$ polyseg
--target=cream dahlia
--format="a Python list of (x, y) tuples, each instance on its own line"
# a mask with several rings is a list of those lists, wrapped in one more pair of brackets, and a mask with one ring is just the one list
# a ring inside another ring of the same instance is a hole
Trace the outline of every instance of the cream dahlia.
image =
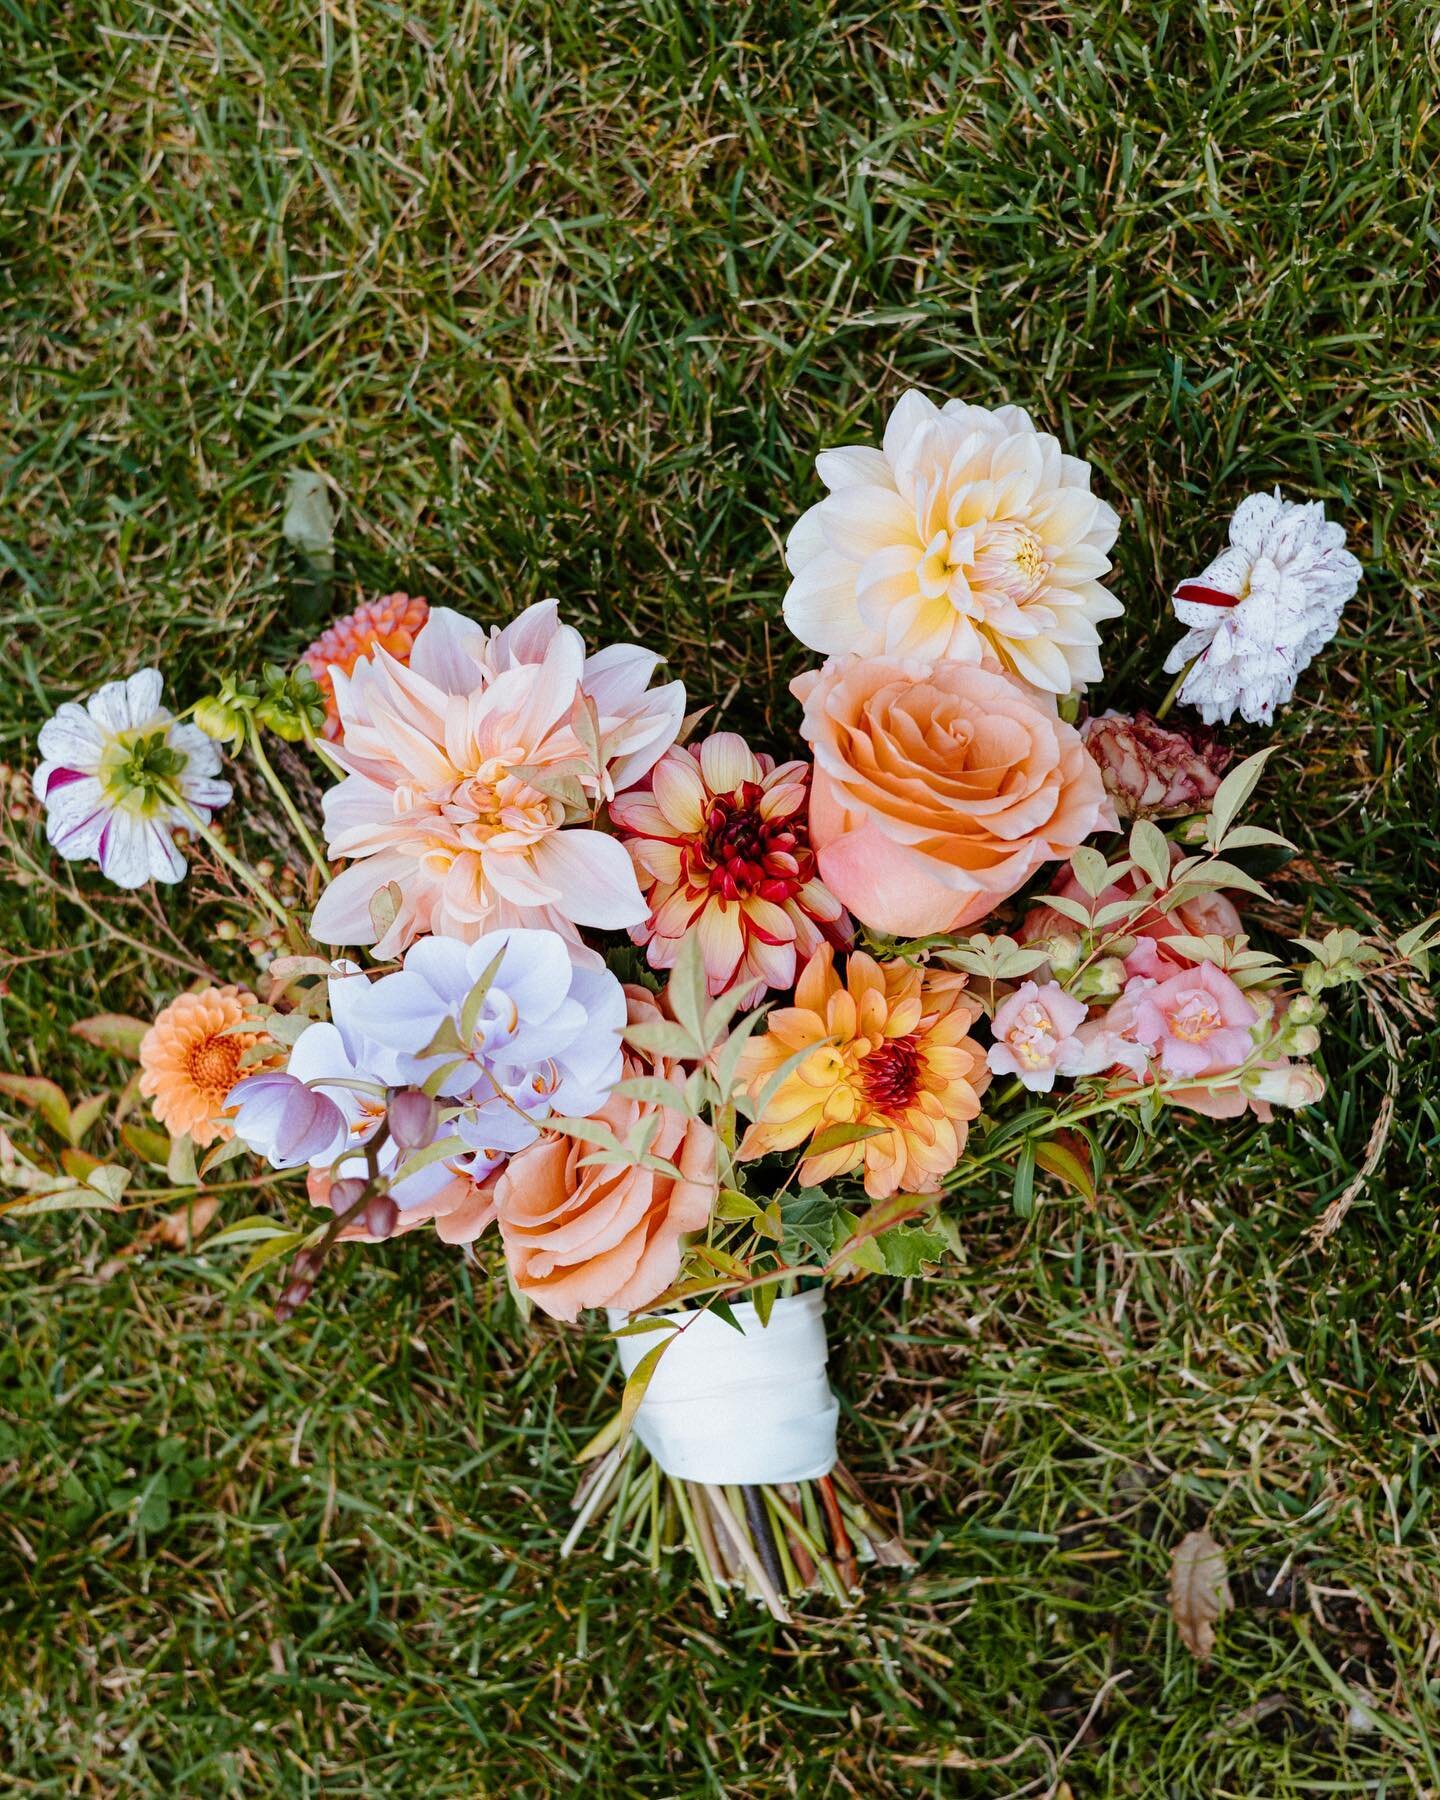
[(1174, 674), (1193, 662), (1179, 692), (1180, 701), (1197, 707), (1207, 724), (1230, 720), (1236, 710), (1250, 723), (1269, 723), (1275, 707), (1291, 699), (1298, 677), (1337, 630), (1343, 607), (1357, 588), (1363, 566), (1345, 548), (1344, 528), (1326, 520), (1322, 503), (1287, 503), (1277, 489), (1273, 495), (1255, 493), (1240, 504), (1229, 525), (1230, 543), (1197, 578), (1178, 585), (1172, 602), (1178, 620), (1191, 629), (1171, 650), (1163, 667)]
[(660, 658), (633, 645), (613, 645), (588, 658), (579, 632), (558, 622), (556, 601), (535, 605), (502, 630), (490, 631), (448, 609), (434, 609), (415, 640), (408, 667), (380, 647), (334, 681), (344, 739), (332, 753), (349, 774), (324, 797), (329, 854), (352, 862), (325, 891), (312, 919), (312, 934), (324, 944), (374, 944), (378, 956), (393, 956), (426, 932), (472, 941), (486, 932), (515, 924), (552, 929), (574, 942), (582, 925), (613, 929), (639, 925), (647, 915), (630, 859), (617, 840), (592, 827), (597, 807), (644, 776), (675, 739), (684, 712), (683, 684), (647, 689)]
[(686, 933), (697, 932), (711, 994), (742, 989), (741, 1004), (753, 1004), (768, 988), (791, 988), (798, 967), (824, 943), (849, 944), (851, 925), (839, 903), (819, 879), (808, 837), (809, 767), (795, 760), (776, 767), (771, 757), (753, 754), (739, 735), (718, 732), (694, 750), (674, 746), (656, 765), (646, 786), (619, 797), (609, 809), (634, 862), (649, 908), (649, 918), (630, 932), (655, 968), (673, 967)]
[(988, 409), (951, 400), (941, 408), (913, 390), (902, 396), (887, 422), (882, 449), (850, 446), (823, 452), (816, 469), (831, 493), (799, 518), (786, 544), (787, 563), (794, 577), (783, 604), (786, 621), (802, 642), (826, 655), (898, 656), (927, 661), (952, 660), (1005, 670), (1052, 694), (1065, 695), (1100, 677), (1098, 624), (1124, 610), (1102, 584), (1120, 521), (1111, 506), (1089, 493), (1089, 465), (1064, 453), (1054, 436), (1036, 431), (1028, 415), (1016, 406)]

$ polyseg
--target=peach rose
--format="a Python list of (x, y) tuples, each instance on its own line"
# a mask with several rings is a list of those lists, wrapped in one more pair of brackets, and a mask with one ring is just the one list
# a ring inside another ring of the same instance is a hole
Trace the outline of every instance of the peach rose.
[(1060, 721), (1053, 701), (1004, 674), (961, 663), (924, 664), (879, 657), (835, 660), (791, 683), (805, 710), (802, 730), (815, 756), (809, 829), (824, 883), (856, 917), (873, 929), (905, 937), (956, 931), (982, 919), (1048, 861), (1066, 858), (1096, 830), (1118, 828), (1100, 773), (1074, 728)]
[[(707, 1225), (717, 1190), (715, 1139), (709, 1126), (666, 1108), (659, 1108), (660, 1125), (649, 1151), (679, 1169), (681, 1181), (653, 1169), (623, 1165), (580, 1166), (594, 1146), (552, 1133), (510, 1159), (494, 1186), (498, 1223), (514, 1285), (551, 1316), (573, 1322), (583, 1308), (609, 1307), (636, 1312), (669, 1287), (679, 1273), (681, 1237)], [(651, 1103), (613, 1095), (595, 1115), (624, 1143), (642, 1117), (657, 1110)], [(626, 1048), (623, 1078), (655, 1077), (681, 1085), (685, 1072), (671, 1060)], [(630, 1025), (662, 1018), (656, 999), (644, 987), (626, 986)]]

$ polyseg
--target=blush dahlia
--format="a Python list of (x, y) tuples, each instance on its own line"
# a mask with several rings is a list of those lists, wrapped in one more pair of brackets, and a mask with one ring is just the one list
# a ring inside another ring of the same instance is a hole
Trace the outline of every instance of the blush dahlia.
[(755, 755), (736, 733), (718, 733), (693, 750), (674, 746), (655, 767), (648, 786), (617, 797), (609, 811), (631, 856), (650, 915), (630, 933), (655, 968), (673, 967), (684, 935), (695, 930), (702, 949), (710, 994), (740, 990), (743, 1004), (754, 1003), (767, 989), (792, 987), (798, 966), (826, 942), (840, 948), (850, 943), (851, 923), (839, 903), (819, 879), (808, 835), (809, 768), (796, 760), (776, 767), (771, 757)]

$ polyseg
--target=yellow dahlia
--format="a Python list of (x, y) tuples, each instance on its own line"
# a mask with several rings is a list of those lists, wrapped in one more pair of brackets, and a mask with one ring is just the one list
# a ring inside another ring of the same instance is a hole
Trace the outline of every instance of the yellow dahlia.
[(785, 548), (793, 579), (784, 601), (785, 622), (802, 642), (827, 656), (900, 657), (927, 662), (956, 661), (1014, 673), (1036, 688), (1061, 697), (1101, 677), (1098, 625), (1124, 610), (1102, 584), (1120, 521), (1111, 506), (1089, 492), (1090, 470), (1014, 406), (988, 409), (951, 400), (941, 409), (916, 390), (903, 394), (887, 423), (881, 448), (846, 446), (821, 453), (816, 470), (831, 492), (798, 519)]
[(187, 1134), (199, 1148), (234, 1135), (223, 1113), (226, 1097), (242, 1076), (242, 1053), (267, 1037), (263, 1031), (242, 1029), (255, 1002), (253, 994), (229, 985), (182, 995), (161, 1011), (140, 1043), (141, 1093), (150, 1099), (156, 1119), (176, 1138)]
[(748, 1159), (795, 1148), (840, 1125), (875, 1128), (875, 1135), (807, 1155), (799, 1173), (802, 1182), (813, 1186), (862, 1168), (866, 1193), (878, 1200), (900, 1191), (931, 1193), (959, 1160), (989, 1077), (984, 1050), (967, 1034), (982, 1008), (965, 993), (965, 977), (896, 961), (883, 964), (860, 952), (849, 957), (843, 982), (835, 970), (828, 945), (812, 956), (797, 984), (794, 1005), (770, 1013), (765, 1034), (750, 1039), (741, 1056), (740, 1075), (752, 1097), (758, 1097), (781, 1065), (800, 1051), (810, 1051), (788, 1072), (745, 1137), (740, 1154)]
[(332, 671), (337, 668), (348, 676), (358, 660), (381, 647), (402, 664), (408, 663), (416, 636), (427, 621), (430, 609), (427, 600), (397, 592), (363, 604), (333, 624), (303, 652), (303, 658), (324, 694), (326, 707), (325, 737), (334, 740), (343, 734), (335, 697)]

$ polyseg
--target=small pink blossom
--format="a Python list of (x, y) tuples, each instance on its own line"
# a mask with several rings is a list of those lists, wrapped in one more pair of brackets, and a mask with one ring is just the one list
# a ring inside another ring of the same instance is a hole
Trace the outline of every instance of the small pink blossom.
[(1164, 1074), (1170, 1077), (1207, 1076), (1229, 1073), (1243, 1065), (1254, 1047), (1252, 1029), (1261, 1016), (1231, 977), (1212, 963), (1200, 963), (1147, 988), (1136, 996), (1134, 1038), (1154, 1053)]
[(1056, 1076), (1098, 1072), (1106, 1063), (1097, 1061), (1077, 1033), (1087, 1018), (1087, 1006), (1051, 980), (1042, 986), (1027, 980), (998, 1007), (991, 1027), (994, 1039), (987, 1056), (989, 1070), (998, 1075), (1016, 1075), (1030, 1091), (1045, 1092), (1052, 1090)]

